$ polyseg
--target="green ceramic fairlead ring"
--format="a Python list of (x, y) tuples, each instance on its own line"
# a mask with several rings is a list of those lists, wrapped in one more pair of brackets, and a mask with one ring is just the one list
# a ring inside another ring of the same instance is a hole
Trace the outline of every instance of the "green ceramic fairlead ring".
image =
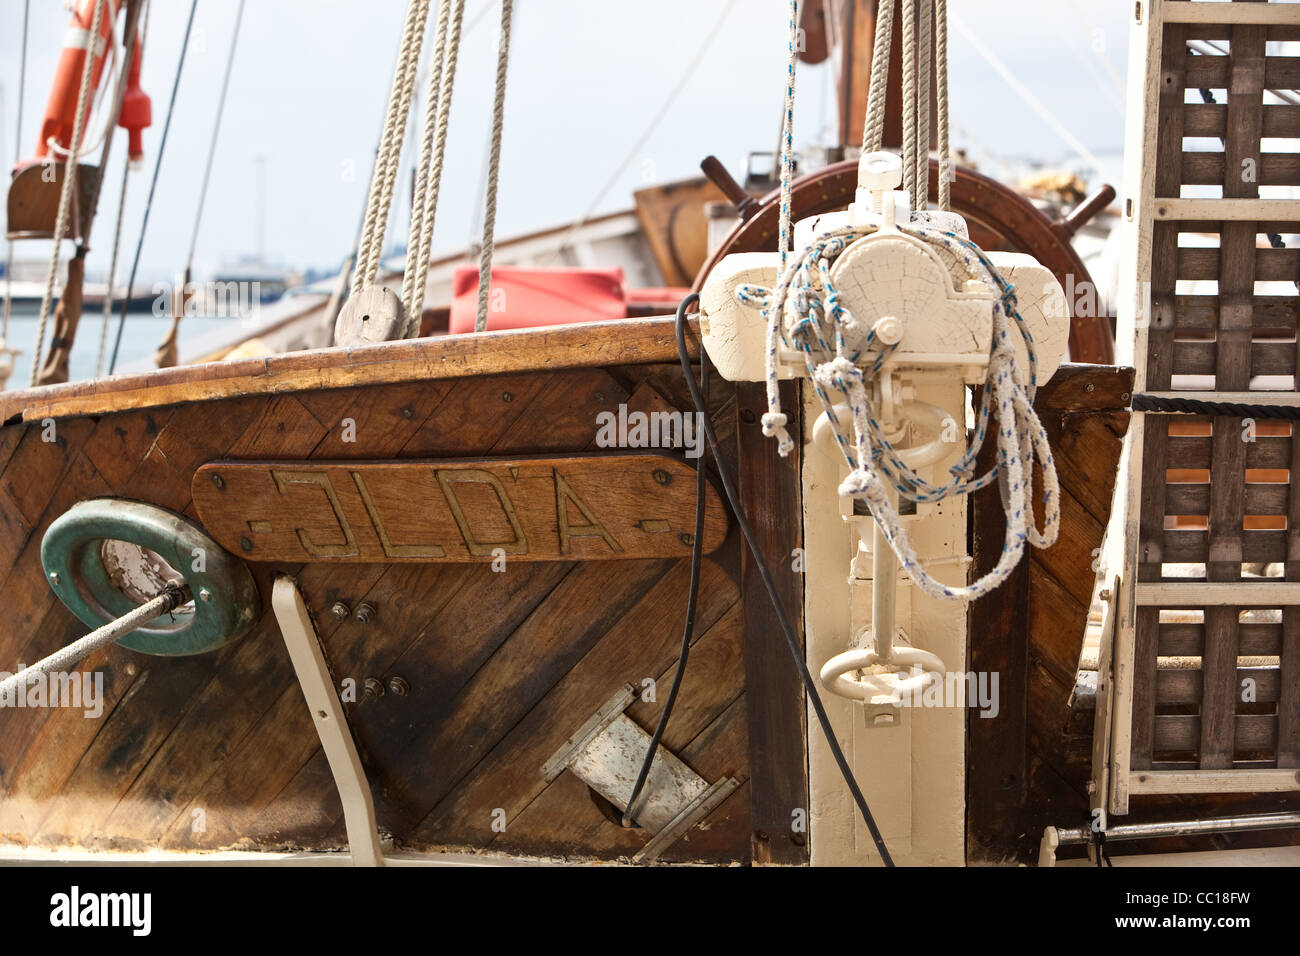
[(214, 650), (242, 636), (259, 617), (260, 601), (257, 588), (247, 565), (224, 550), (198, 527), (177, 514), (152, 505), (124, 499), (92, 499), (76, 504), (52, 523), (41, 542), (41, 557), (47, 581), (55, 594), (84, 624), (96, 628), (137, 608), (140, 602), (129, 597), (111, 581), (100, 551), (105, 540), (128, 542), (152, 551), (179, 570), (194, 597), (193, 612), (164, 614), (118, 641), (122, 646), (147, 654), (170, 656), (192, 655)]

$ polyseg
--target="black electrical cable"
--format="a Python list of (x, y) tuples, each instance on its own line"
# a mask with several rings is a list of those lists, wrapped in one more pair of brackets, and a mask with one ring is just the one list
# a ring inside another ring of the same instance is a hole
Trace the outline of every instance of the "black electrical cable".
[[(655, 755), (668, 723), (682, 683), (693, 637), (703, 553), (703, 537), (705, 510), (705, 475), (702, 451), (697, 465), (695, 525), (693, 535), (687, 610), (678, 662), (670, 689), (622, 819), (622, 826), (627, 827), (632, 825), (636, 805), (646, 781)], [(702, 355), (700, 374), (701, 401), (707, 406), (708, 366), (707, 356)], [(706, 413), (698, 415), (701, 420), (707, 417)], [(688, 369), (687, 377), (694, 381)]]
[(883, 838), (834, 734), (813, 678), (807, 667), (802, 650), (760, 550), (755, 533), (744, 512), (735, 488), (722, 460), (707, 408), (690, 368), (690, 358), (685, 339), (686, 309), (699, 301), (699, 293), (690, 293), (677, 308), (675, 329), (679, 357), (689, 389), (715, 462), (718, 475), (739, 527), (753, 556), (755, 564), (776, 614), (785, 640), (834, 759), (854, 799), (885, 865), (889, 867), (895, 866)]

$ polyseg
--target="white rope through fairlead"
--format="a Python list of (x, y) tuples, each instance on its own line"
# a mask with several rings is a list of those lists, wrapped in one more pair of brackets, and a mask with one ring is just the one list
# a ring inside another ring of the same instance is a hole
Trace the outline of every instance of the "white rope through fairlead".
[[(1037, 383), (1037, 358), (1033, 338), (1019, 313), (1013, 288), (974, 243), (952, 232), (916, 225), (899, 225), (901, 232), (932, 245), (942, 246), (1000, 294), (993, 306), (993, 328), (989, 364), (973, 439), (943, 485), (933, 485), (905, 463), (883, 431), (870, 398), (869, 388), (894, 350), (863, 330), (840, 298), (830, 278), (833, 261), (854, 240), (876, 232), (875, 226), (842, 228), (819, 236), (792, 260), (783, 263), (775, 291), (743, 284), (734, 293), (743, 304), (761, 308), (767, 325), (766, 376), (768, 411), (762, 418), (763, 434), (778, 439), (778, 452), (785, 457), (795, 449), (781, 409), (778, 382), (778, 349), (781, 343), (802, 351), (807, 370), (851, 472), (838, 489), (842, 496), (865, 500), (905, 571), (923, 592), (938, 599), (969, 600), (984, 595), (1005, 581), (1022, 556), (1026, 542), (1041, 548), (1054, 544), (1060, 525), (1060, 490), (1047, 435), (1032, 406)], [(899, 496), (917, 502), (933, 502), (982, 488), (998, 480), (1008, 521), (1003, 551), (993, 570), (967, 587), (952, 587), (932, 577), (921, 565), (885, 482), (889, 481)], [(977, 456), (993, 418), (997, 423), (997, 457), (995, 466), (979, 477), (973, 477)], [(917, 148), (915, 116), (910, 125), (905, 118), (904, 173), (929, 169), (926, 149), (908, 155), (906, 139)], [(1043, 475), (1043, 529), (1034, 526), (1033, 463), (1037, 458)], [(1026, 384), (1020, 384), (1012, 322), (1026, 346), (1029, 362)], [(851, 433), (836, 415), (832, 393), (842, 394), (852, 412)], [(793, 72), (787, 82), (786, 131), (792, 127)], [(782, 157), (783, 194), (792, 164), (788, 146)], [(862, 352), (848, 350), (848, 341), (862, 341), (868, 368), (859, 368)], [(797, 34), (797, 2), (791, 2), (791, 49)], [(879, 131), (872, 129), (870, 96), (865, 137), (869, 145)], [(909, 28), (911, 0), (904, 0), (904, 36)], [(938, 39), (946, 40), (946, 16)], [(782, 238), (789, 227), (783, 211)]]
[(425, 294), (437, 206), (443, 170), (452, 97), (461, 41), (465, 0), (441, 0), (430, 67), (422, 143), (408, 241), (402, 295), (405, 319), (403, 337), (411, 337), (418, 333)]
[[(913, 208), (924, 209), (928, 201), (929, 122), (931, 26), (934, 39), (934, 68), (937, 106), (936, 117), (937, 159), (939, 166), (937, 203), (940, 210), (949, 211), (952, 179), (949, 115), (947, 0), (920, 0), (920, 51), (916, 49), (915, 0), (901, 0), (904, 4), (903, 23), (903, 87), (904, 187), (913, 199)], [(895, 4), (895, 0), (879, 0), (872, 57), (872, 66), (862, 144), (862, 152), (876, 152), (882, 148)]]
[(373, 170), (361, 239), (350, 290), (354, 296), (375, 283), (378, 273), (413, 90), (429, 11), (429, 0), (409, 0), (387, 111)]
[(18, 691), (42, 675), (69, 670), (98, 649), (117, 641), (163, 614), (172, 611), (193, 599), (189, 589), (182, 585), (168, 587), (149, 601), (124, 615), (106, 624), (30, 666), (0, 681), (0, 706), (13, 699)]
[[(89, 44), (84, 61), (76, 108), (72, 138), (64, 168), (64, 178), (61, 189), (50, 261), (34, 345), (31, 384), (36, 385), (42, 362), (45, 334), (56, 283), (62, 242), (67, 233), (71, 212), (73, 191), (76, 186), (77, 160), (85, 123), (89, 87), (95, 55), (93, 44)], [(90, 30), (90, 37), (98, 36), (104, 8), (111, 0), (96, 0)]]
[(493, 253), (505, 95), (508, 67), (513, 0), (502, 0), (498, 58), (495, 83), (491, 145), (482, 244), (480, 255), (480, 269), (475, 332), (486, 332), (488, 315), (491, 268)]

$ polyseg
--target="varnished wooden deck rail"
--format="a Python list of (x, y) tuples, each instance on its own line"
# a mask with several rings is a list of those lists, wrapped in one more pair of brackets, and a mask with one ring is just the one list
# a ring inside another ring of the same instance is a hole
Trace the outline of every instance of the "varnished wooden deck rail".
[(224, 398), (507, 373), (677, 361), (673, 317), (655, 318), (395, 341), (361, 347), (308, 350), (272, 356), (187, 366), (25, 390), (0, 395), (0, 422), (36, 421)]

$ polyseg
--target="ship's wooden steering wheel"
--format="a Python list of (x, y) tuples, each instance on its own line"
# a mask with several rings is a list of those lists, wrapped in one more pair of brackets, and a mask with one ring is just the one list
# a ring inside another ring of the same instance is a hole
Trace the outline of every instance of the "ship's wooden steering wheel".
[[(951, 208), (967, 218), (971, 239), (986, 251), (1004, 250), (1028, 253), (1053, 272), (1064, 289), (1091, 289), (1090, 274), (1069, 240), (1077, 229), (1114, 199), (1114, 189), (1105, 185), (1061, 220), (1053, 221), (1026, 198), (1000, 183), (967, 168), (957, 167), (951, 187)], [(844, 209), (853, 200), (858, 178), (858, 160), (842, 161), (795, 180), (792, 191), (792, 219), (797, 219)], [(758, 200), (751, 200), (741, 211), (750, 213), (730, 233), (697, 274), (693, 287), (698, 292), (712, 267), (730, 253), (775, 250), (779, 211), (779, 191), (774, 191)], [(1106, 316), (1075, 314), (1077, 296), (1068, 296), (1072, 315), (1068, 354), (1074, 362), (1109, 364), (1114, 360), (1113, 334)], [(930, 161), (930, 194), (937, 195), (938, 163)], [(718, 167), (715, 160), (711, 171), (706, 163), (711, 179)], [(1096, 302), (1096, 296), (1084, 296), (1086, 302)]]

